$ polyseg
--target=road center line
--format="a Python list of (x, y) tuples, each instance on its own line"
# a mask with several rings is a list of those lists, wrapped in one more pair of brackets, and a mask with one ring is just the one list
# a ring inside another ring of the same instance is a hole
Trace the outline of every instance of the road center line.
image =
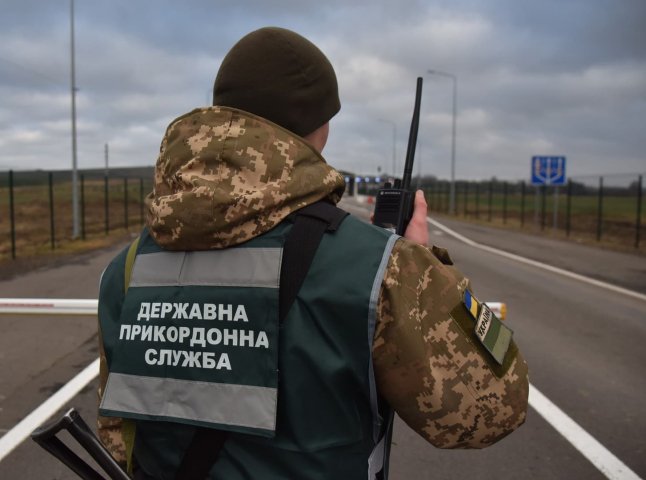
[(476, 242), (458, 233), (446, 226), (427, 216), (427, 222), (432, 225), (468, 245), (518, 262), (527, 264), (586, 283), (632, 297), (646, 302), (646, 295), (641, 293), (598, 280), (531, 259)]

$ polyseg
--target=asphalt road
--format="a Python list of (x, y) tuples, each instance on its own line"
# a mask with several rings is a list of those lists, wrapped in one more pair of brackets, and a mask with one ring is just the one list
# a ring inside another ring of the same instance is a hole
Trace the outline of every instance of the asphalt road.
[[(470, 278), (479, 298), (492, 301), (501, 300), (508, 303), (508, 324), (515, 330), (515, 337), (529, 364), (531, 383), (640, 477), (646, 478), (646, 407), (646, 376), (642, 373), (646, 362), (646, 302), (488, 253), (463, 244), (431, 226), (432, 242), (449, 249), (456, 264)], [(514, 479), (521, 478), (604, 479), (604, 475), (531, 407), (527, 423), (511, 436), (490, 448), (479, 451), (447, 451), (434, 449), (399, 421), (396, 425), (391, 462), (391, 479)], [(29, 317), (4, 317), (0, 322), (0, 435), (10, 429), (97, 356), (95, 318)], [(538, 260), (552, 260), (560, 266), (586, 275), (595, 273), (595, 265), (612, 273), (595, 276), (634, 290), (643, 290), (646, 285), (646, 261), (644, 257), (628, 256), (622, 264), (612, 253), (593, 249), (584, 253), (570, 245), (519, 238), (501, 231), (461, 224), (451, 222), (451, 228), (479, 242), (527, 255)], [(82, 256), (74, 264), (29, 273), (8, 282), (0, 282), (0, 297), (96, 298), (99, 274), (118, 248)], [(0, 462), (0, 479), (72, 479), (77, 478), (28, 439)], [(90, 424), (95, 420), (96, 398), (94, 381), (67, 405), (77, 407)]]

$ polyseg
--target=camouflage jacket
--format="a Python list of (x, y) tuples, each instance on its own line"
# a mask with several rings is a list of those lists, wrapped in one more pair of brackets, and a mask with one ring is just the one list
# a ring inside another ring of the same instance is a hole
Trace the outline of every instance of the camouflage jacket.
[[(490, 445), (524, 423), (528, 391), (527, 366), (513, 343), (505, 372), (492, 368), (492, 360), (478, 348), (475, 334), (464, 330), (450, 315), (460, 302), (468, 281), (453, 267), (447, 253), (436, 247), (432, 249), (401, 239), (395, 243), (381, 288), (377, 314), (377, 327), (373, 345), (373, 362), (379, 392), (409, 426), (435, 446), (443, 448), (477, 448)], [(155, 170), (154, 190), (148, 197), (147, 227), (160, 247), (171, 250), (203, 250), (224, 248), (241, 243), (269, 231), (292, 212), (324, 198), (338, 202), (345, 188), (344, 179), (303, 139), (280, 127), (254, 115), (226, 107), (209, 107), (195, 110), (178, 118), (170, 124), (163, 139)], [(99, 418), (99, 430), (102, 438), (119, 459), (119, 422), (112, 419)], [(107, 374), (103, 357), (102, 367), (100, 396)]]

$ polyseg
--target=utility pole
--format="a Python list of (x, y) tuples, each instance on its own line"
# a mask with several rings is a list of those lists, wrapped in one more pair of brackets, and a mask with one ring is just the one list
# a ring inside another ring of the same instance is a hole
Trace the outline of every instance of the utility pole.
[(76, 105), (75, 96), (76, 92), (75, 73), (75, 60), (74, 37), (74, 0), (70, 0), (71, 42), (71, 50), (70, 54), (71, 60), (71, 105), (72, 139), (72, 184), (73, 230), (73, 239), (79, 238), (80, 233), (79, 208), (77, 157), (76, 124)]
[(105, 173), (106, 179), (109, 175), (109, 148), (108, 143), (106, 143), (104, 148), (105, 168)]
[(456, 129), (457, 107), (457, 76), (454, 74), (436, 70), (427, 70), (428, 74), (436, 75), (450, 78), (453, 83), (452, 108), (452, 137), (451, 160), (451, 180), (450, 187), (449, 210), (449, 214), (455, 214), (455, 166), (456, 144)]
[(378, 121), (391, 124), (393, 128), (392, 155), (392, 172), (393, 178), (397, 178), (396, 163), (396, 149), (397, 129), (395, 121), (382, 119), (377, 119)]

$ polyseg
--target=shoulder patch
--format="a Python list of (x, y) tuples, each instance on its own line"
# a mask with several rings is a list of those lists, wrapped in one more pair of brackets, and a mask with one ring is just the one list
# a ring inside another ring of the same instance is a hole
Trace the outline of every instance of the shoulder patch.
[(463, 296), (463, 302), (473, 319), (475, 323), (474, 333), (486, 350), (491, 354), (498, 364), (502, 365), (506, 354), (509, 348), (513, 334), (513, 331), (502, 322), (486, 304), (478, 301), (469, 290), (465, 290)]

